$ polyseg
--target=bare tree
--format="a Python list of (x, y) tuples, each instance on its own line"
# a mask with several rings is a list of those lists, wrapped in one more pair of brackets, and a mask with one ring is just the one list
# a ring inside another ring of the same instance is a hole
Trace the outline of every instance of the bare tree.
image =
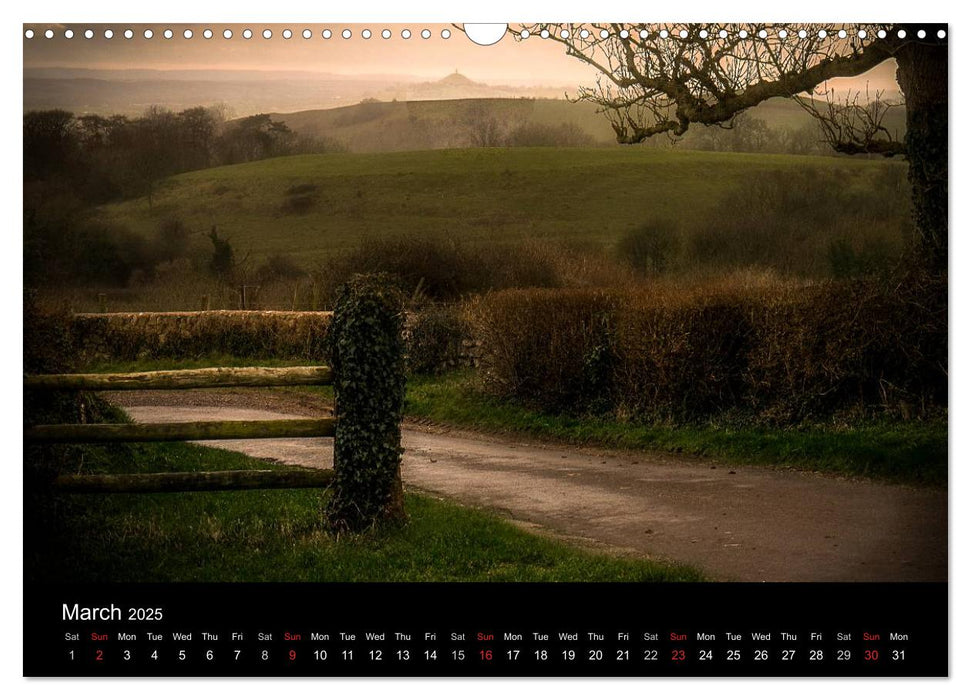
[(593, 102), (609, 118), (619, 143), (637, 144), (659, 134), (682, 136), (692, 124), (711, 125), (729, 123), (736, 115), (771, 98), (810, 95), (830, 78), (857, 76), (892, 58), (897, 61), (897, 80), (904, 96), (907, 115), (905, 140), (901, 142), (880, 124), (885, 108), (849, 101), (841, 106), (831, 101), (824, 107), (802, 100), (824, 125), (823, 131), (833, 148), (844, 153), (877, 153), (888, 156), (903, 155), (908, 159), (915, 215), (916, 243), (919, 263), (939, 272), (947, 268), (947, 48), (932, 26), (924, 38), (918, 38), (915, 27), (890, 25), (744, 25), (676, 24), (657, 26), (634, 24), (538, 24), (509, 29), (515, 37), (540, 36), (564, 45), (566, 53), (597, 70), (595, 84), (579, 88), (578, 99)]

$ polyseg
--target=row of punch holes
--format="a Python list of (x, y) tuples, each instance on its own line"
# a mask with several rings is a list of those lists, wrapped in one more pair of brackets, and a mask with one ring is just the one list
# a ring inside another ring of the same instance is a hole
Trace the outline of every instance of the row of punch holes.
[[(330, 29), (321, 30), (321, 38), (326, 40), (338, 36), (346, 40), (353, 38), (354, 32), (348, 27), (336, 34)], [(661, 39), (672, 38), (688, 39), (689, 34), (685, 28), (673, 33), (663, 29), (656, 33)], [(26, 40), (41, 36), (47, 39), (54, 39), (58, 33), (49, 28), (40, 34), (28, 28), (24, 33)], [(616, 33), (625, 40), (635, 33), (642, 39), (648, 38), (652, 33), (645, 29), (632, 31), (623, 29)], [(550, 38), (551, 34), (546, 28), (533, 35), (529, 30), (524, 29), (519, 32), (522, 39), (537, 37), (544, 39)], [(713, 34), (722, 39), (729, 38), (729, 31), (723, 28), (714, 34), (702, 29), (698, 34), (699, 38), (706, 39)], [(593, 37), (593, 32), (585, 28), (576, 33), (580, 39), (587, 40)], [(213, 39), (217, 33), (207, 28), (198, 33), (203, 39)], [(282, 39), (292, 39), (296, 33), (287, 27), (279, 32)], [(94, 39), (97, 35), (93, 29), (86, 29), (79, 35), (88, 40)], [(156, 36), (154, 29), (146, 28), (140, 33), (144, 39), (152, 39)], [(120, 35), (129, 40), (135, 38), (136, 32), (130, 28), (121, 31)], [(245, 40), (251, 39), (256, 34), (250, 29), (244, 29), (238, 34)], [(165, 29), (160, 33), (163, 39), (173, 39), (177, 34), (171, 29)], [(385, 27), (378, 35), (383, 39), (391, 39), (395, 33)], [(180, 33), (184, 39), (192, 39), (197, 35), (193, 30), (187, 28)], [(399, 34), (402, 39), (410, 39), (414, 34), (409, 28), (403, 28)], [(426, 40), (432, 38), (433, 32), (426, 28), (416, 34)], [(66, 29), (61, 33), (64, 39), (72, 39), (78, 35), (71, 29)], [(362, 29), (359, 37), (366, 40), (375, 35), (370, 29)], [(768, 39), (769, 33), (766, 29), (756, 30), (754, 35), (761, 39)], [(266, 28), (259, 35), (268, 40), (275, 36), (273, 30)], [(116, 37), (115, 31), (109, 28), (101, 33), (106, 40)], [(233, 30), (227, 28), (220, 35), (227, 40), (236, 36)], [(443, 39), (449, 39), (453, 33), (447, 28), (443, 28), (438, 35)], [(315, 34), (309, 29), (303, 29), (300, 33), (303, 39), (311, 39)], [(789, 39), (791, 34), (783, 28), (776, 33), (779, 39)], [(562, 28), (558, 33), (560, 39), (570, 39), (571, 32)], [(600, 39), (609, 39), (611, 32), (604, 28), (598, 31)], [(847, 39), (848, 33), (844, 28), (834, 33), (840, 39)], [(800, 39), (806, 39), (809, 35), (806, 30), (799, 30), (794, 34)], [(920, 29), (915, 32), (918, 39), (925, 39), (928, 35), (926, 30)], [(745, 39), (752, 35), (743, 29), (737, 32), (738, 38)], [(876, 36), (881, 39), (887, 38), (887, 30), (876, 30)], [(899, 39), (907, 38), (907, 31), (901, 28), (896, 34)], [(937, 39), (944, 39), (947, 34), (943, 28), (936, 32)], [(868, 32), (862, 29), (856, 33), (860, 39), (868, 38)], [(819, 30), (818, 38), (827, 38), (827, 30)]]

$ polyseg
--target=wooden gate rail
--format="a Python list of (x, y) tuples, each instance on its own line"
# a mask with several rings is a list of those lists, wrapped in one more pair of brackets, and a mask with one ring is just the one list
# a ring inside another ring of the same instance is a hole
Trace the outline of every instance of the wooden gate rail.
[(41, 425), (25, 428), (24, 437), (27, 442), (88, 444), (96, 443), (213, 440), (334, 437), (336, 420), (332, 418), (321, 419), (296, 419), (253, 421), (221, 421), (172, 423), (68, 424)]
[[(62, 424), (29, 426), (24, 429), (25, 441), (31, 443), (94, 443), (332, 437), (336, 435), (336, 418), (318, 419), (289, 419), (262, 421), (208, 421), (185, 423)], [(85, 391), (144, 390), (325, 385), (334, 383), (330, 367), (247, 367), (243, 368), (214, 368), (127, 373), (85, 374), (57, 374), (24, 376), (24, 389), (50, 391)], [(63, 475), (56, 478), (53, 485), (57, 490), (74, 493), (136, 493), (291, 488), (326, 488), (333, 479), (333, 471), (300, 470), (235, 470), (231, 471), (101, 475)]]
[(104, 475), (63, 475), (56, 478), (53, 484), (56, 490), (67, 493), (147, 493), (263, 489), (327, 488), (334, 478), (333, 470), (299, 469), (286, 470), (234, 470), (211, 472), (188, 472)]
[(125, 373), (85, 374), (57, 374), (25, 376), (24, 388), (39, 390), (84, 390), (91, 391), (181, 389), (240, 387), (260, 387), (318, 385), (328, 385), (333, 383), (332, 368), (321, 366), (317, 367), (285, 367), (279, 368), (257, 367), (231, 368), (213, 368)]

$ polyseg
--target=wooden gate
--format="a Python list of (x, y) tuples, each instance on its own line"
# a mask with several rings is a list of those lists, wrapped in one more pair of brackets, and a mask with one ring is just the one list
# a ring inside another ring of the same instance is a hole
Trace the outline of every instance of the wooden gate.
[[(335, 437), (336, 418), (250, 421), (217, 421), (182, 423), (57, 424), (29, 426), (24, 429), (25, 443), (93, 443), (327, 437)], [(102, 391), (329, 385), (334, 382), (331, 368), (318, 366), (274, 368), (257, 367), (204, 369), (105, 374), (58, 374), (25, 376), (24, 389), (50, 391)], [(60, 475), (53, 484), (58, 490), (76, 493), (136, 493), (288, 488), (321, 488), (330, 485), (334, 475), (333, 470), (290, 469), (286, 470), (237, 470), (233, 471), (98, 475)]]

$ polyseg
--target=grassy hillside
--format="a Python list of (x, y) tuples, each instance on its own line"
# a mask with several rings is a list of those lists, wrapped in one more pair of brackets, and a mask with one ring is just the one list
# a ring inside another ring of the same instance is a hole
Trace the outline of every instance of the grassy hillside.
[(717, 228), (726, 198), (745, 191), (754, 179), (805, 182), (807, 177), (835, 184), (849, 198), (855, 191), (890, 202), (901, 199), (901, 193), (886, 191), (889, 173), (903, 169), (902, 163), (842, 158), (670, 151), (634, 147), (611, 149), (477, 149), (365, 154), (335, 154), (289, 157), (187, 173), (161, 182), (150, 205), (146, 197), (105, 207), (95, 213), (106, 224), (117, 225), (146, 236), (153, 235), (161, 222), (175, 216), (200, 235), (216, 224), (221, 235), (229, 237), (239, 256), (249, 252), (253, 262), (273, 253), (290, 253), (303, 265), (314, 264), (366, 237), (400, 234), (449, 235), (463, 240), (487, 242), (530, 239), (563, 240), (612, 245), (620, 236), (650, 220), (700, 218)]
[(333, 109), (311, 110), (288, 114), (273, 114), (273, 119), (283, 121), (297, 133), (335, 139), (354, 152), (370, 152), (443, 148), (461, 148), (470, 145), (470, 133), (474, 123), (492, 119), (501, 127), (512, 128), (529, 122), (553, 126), (568, 123), (575, 124), (598, 142), (613, 143), (614, 134), (607, 119), (596, 112), (592, 105), (559, 100), (492, 98), (473, 99), (371, 102)]

